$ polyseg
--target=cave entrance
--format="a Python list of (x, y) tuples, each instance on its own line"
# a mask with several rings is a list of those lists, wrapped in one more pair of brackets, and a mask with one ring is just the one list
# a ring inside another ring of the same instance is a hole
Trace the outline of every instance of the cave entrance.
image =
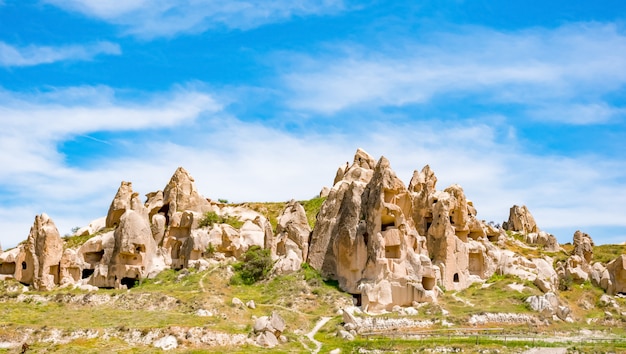
[(158, 210), (158, 212), (156, 213), (162, 214), (164, 215), (166, 220), (164, 224), (169, 225), (169, 210), (170, 208), (169, 203), (164, 205)]
[(81, 279), (85, 279), (89, 277), (94, 273), (94, 269), (83, 269), (81, 273)]
[(459, 273), (454, 273), (453, 278), (453, 282), (455, 283), (459, 283), (460, 281), (459, 277)]
[(428, 277), (424, 276), (422, 279), (422, 286), (423, 286), (425, 290), (430, 290), (434, 289), (436, 283), (436, 279), (433, 277)]
[(7, 262), (0, 264), (0, 274), (9, 275), (13, 275), (15, 272), (16, 266), (15, 262)]
[(352, 294), (353, 298), (354, 305), (357, 306), (361, 306), (362, 304), (362, 294), (358, 293), (360, 294)]
[(86, 262), (94, 264), (95, 263), (99, 263), (103, 257), (104, 253), (104, 249), (100, 251), (94, 252), (87, 252), (84, 254), (84, 258)]
[(137, 278), (133, 278), (125, 277), (120, 280), (121, 285), (124, 285), (129, 289), (137, 285), (138, 280)]
[(470, 253), (469, 254), (469, 260), (468, 269), (470, 274), (472, 275), (476, 275), (482, 278), (484, 271), (483, 267), (484, 259), (483, 254), (480, 252), (472, 252)]

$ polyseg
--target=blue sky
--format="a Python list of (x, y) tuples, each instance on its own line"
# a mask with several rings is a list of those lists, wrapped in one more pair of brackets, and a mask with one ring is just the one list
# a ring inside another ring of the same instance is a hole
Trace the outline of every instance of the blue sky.
[(199, 191), (207, 197), (243, 201), (279, 201), (310, 198), (332, 182), (336, 170), (360, 147), (377, 157), (384, 155), (407, 185), (413, 171), (429, 163), (439, 178), (439, 190), (458, 182), (477, 208), (479, 218), (502, 223), (513, 204), (527, 204), (542, 229), (555, 234), (561, 243), (571, 241), (574, 230), (587, 231), (598, 244), (626, 242), (626, 5), (621, 1), (394, 1), (208, 1), (0, 0), (0, 225), (0, 242), (6, 249), (26, 238), (35, 215), (44, 212), (51, 216), (63, 234), (105, 214), (121, 180), (132, 181), (135, 190), (143, 194), (163, 188), (178, 165), (183, 166), (195, 177)]

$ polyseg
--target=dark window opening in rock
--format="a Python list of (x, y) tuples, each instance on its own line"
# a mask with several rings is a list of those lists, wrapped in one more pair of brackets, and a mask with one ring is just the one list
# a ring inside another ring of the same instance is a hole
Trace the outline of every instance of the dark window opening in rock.
[(127, 285), (125, 286), (129, 289), (137, 285), (137, 278), (133, 278), (125, 277), (121, 279), (121, 285)]
[(450, 214), (449, 219), (451, 225), (455, 225), (453, 218), (452, 214), (451, 216)]
[(453, 282), (455, 283), (459, 283), (460, 279), (459, 278), (459, 274), (457, 273), (456, 272), (453, 276)]
[(382, 225), (381, 230), (381, 231), (385, 231), (389, 229), (395, 228), (395, 223), (393, 222), (389, 223), (387, 223)]
[(104, 250), (100, 250), (102, 251), (94, 252), (88, 252), (84, 254), (84, 258), (86, 262), (93, 263), (91, 264), (100, 262), (104, 254)]
[(432, 217), (429, 217), (425, 218), (426, 228), (425, 227), (426, 234), (432, 225), (433, 219)]
[(388, 215), (383, 214), (381, 217), (381, 231), (384, 231), (391, 228), (395, 228), (395, 217)]
[(432, 203), (433, 205), (437, 203), (438, 201), (438, 199), (433, 199)]
[(488, 240), (493, 243), (498, 241), (499, 237), (499, 235), (495, 235), (497, 236), (488, 236)]
[(363, 238), (365, 246), (367, 246), (369, 241), (369, 235), (368, 233), (364, 233), (363, 236)]
[(26, 262), (22, 262), (21, 265), (23, 270), (26, 270), (27, 268), (27, 264)]
[(169, 225), (169, 202), (168, 204), (164, 205), (159, 209), (158, 213), (163, 213), (166, 219), (166, 225)]
[(422, 286), (423, 286), (425, 290), (430, 290), (434, 289), (436, 281), (437, 280), (433, 277), (423, 277), (422, 280)]
[(388, 258), (392, 258), (396, 259), (400, 258), (401, 253), (400, 246), (401, 245), (394, 245), (392, 246), (386, 246), (385, 249), (385, 257)]
[(15, 273), (16, 266), (15, 262), (8, 262), (0, 264), (0, 274), (11, 275)]
[(138, 253), (142, 253), (145, 252), (145, 246), (143, 245), (138, 245), (135, 247), (135, 251)]
[(81, 273), (81, 279), (85, 279), (89, 277), (94, 273), (94, 269), (83, 269)]
[(354, 305), (357, 306), (361, 306), (362, 304), (362, 295), (360, 294), (352, 294), (353, 298)]

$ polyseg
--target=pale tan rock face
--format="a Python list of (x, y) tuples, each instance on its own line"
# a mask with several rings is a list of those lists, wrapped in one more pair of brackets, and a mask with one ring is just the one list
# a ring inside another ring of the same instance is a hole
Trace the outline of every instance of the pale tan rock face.
[(63, 253), (63, 242), (54, 223), (46, 214), (36, 216), (35, 221), (28, 237), (26, 245), (27, 253), (31, 254), (33, 258), (33, 284), (35, 289), (40, 290), (49, 290), (55, 287), (59, 282), (60, 268), (60, 264)]
[(121, 217), (127, 209), (131, 209), (131, 202), (133, 194), (132, 186), (132, 182), (122, 181), (120, 186), (109, 208), (106, 219), (106, 228), (113, 228), (118, 226)]
[(525, 234), (530, 233), (534, 233), (539, 231), (534, 218), (530, 212), (525, 205), (521, 206), (513, 205), (515, 206), (511, 207), (508, 222), (503, 223), (503, 227), (505, 230), (514, 231), (520, 232)]
[(593, 250), (594, 242), (588, 234), (584, 233), (578, 230), (574, 234), (573, 239), (574, 249), (572, 253), (573, 255), (577, 255), (581, 257), (587, 263), (591, 264), (592, 259), (593, 255)]
[(167, 217), (170, 218), (178, 211), (194, 211), (202, 213), (212, 210), (210, 203), (197, 192), (195, 185), (194, 180), (184, 168), (179, 167), (175, 172), (163, 192), (163, 204), (167, 209)]
[(436, 301), (436, 272), (426, 255), (425, 240), (416, 230), (411, 216), (413, 206), (410, 193), (391, 168), (388, 160), (383, 157), (374, 165), (373, 158), (360, 149), (356, 154), (353, 164), (342, 173), (337, 174), (343, 178), (335, 183), (318, 216), (312, 239), (308, 258), (309, 264), (321, 271), (324, 276), (338, 280), (340, 287), (360, 299), (364, 307), (372, 312), (389, 310), (395, 305), (409, 306), (415, 301)]
[(622, 255), (618, 257), (607, 265), (602, 281), (602, 287), (606, 289), (608, 295), (612, 295), (620, 293), (626, 294), (626, 255), (622, 254)]
[(132, 287), (136, 281), (146, 277), (158, 267), (162, 267), (162, 263), (157, 254), (157, 246), (152, 235), (152, 232), (145, 216), (133, 210), (127, 210), (120, 218), (119, 226), (113, 231), (95, 237), (87, 241), (79, 250), (79, 256), (83, 262), (83, 269), (93, 270), (93, 274), (85, 274), (89, 284), (99, 287), (112, 287), (116, 288), (127, 287)]
[(309, 239), (311, 232), (304, 207), (299, 203), (292, 199), (285, 207), (278, 218), (276, 233), (274, 240), (275, 244), (275, 257), (277, 261), (274, 266), (274, 270), (278, 273), (287, 273), (299, 270), (302, 264), (308, 255)]
[(316, 225), (311, 238), (307, 262), (314, 268), (331, 277), (336, 273), (336, 259), (333, 255), (333, 248), (339, 232), (348, 233), (355, 232), (360, 212), (360, 201), (361, 195), (374, 170), (368, 166), (374, 165), (374, 159), (365, 152), (359, 149), (355, 155), (354, 163), (341, 174), (341, 179), (337, 181), (331, 189), (327, 198), (321, 208), (317, 218)]

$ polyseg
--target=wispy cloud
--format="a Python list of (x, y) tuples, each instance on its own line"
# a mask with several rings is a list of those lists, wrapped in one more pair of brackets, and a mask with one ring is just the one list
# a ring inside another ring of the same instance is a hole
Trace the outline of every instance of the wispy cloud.
[[(626, 162), (591, 155), (576, 157), (531, 155), (518, 143), (505, 120), (477, 118), (474, 123), (433, 121), (423, 122), (397, 121), (392, 125), (374, 120), (336, 130), (334, 134), (321, 134), (313, 130), (297, 135), (263, 123), (246, 121), (232, 115), (214, 99), (215, 94), (185, 86), (138, 101), (117, 98), (121, 93), (110, 87), (79, 87), (34, 94), (3, 92), (0, 107), (4, 128), (0, 133), (0, 150), (12, 152), (1, 156), (0, 188), (11, 201), (0, 202), (0, 221), (3, 225), (2, 241), (8, 246), (24, 239), (36, 213), (47, 212), (57, 223), (62, 233), (105, 214), (121, 180), (131, 180), (136, 191), (143, 193), (162, 189), (177, 166), (185, 166), (195, 177), (199, 191), (209, 198), (226, 198), (232, 201), (274, 201), (310, 198), (332, 182), (337, 166), (351, 159), (356, 147), (362, 147), (375, 156), (386, 155), (399, 176), (407, 183), (414, 170), (430, 163), (439, 178), (438, 188), (442, 189), (453, 183), (461, 184), (479, 212), (479, 218), (500, 222), (508, 217), (508, 208), (514, 204), (527, 204), (543, 229), (574, 228), (559, 236), (563, 242), (570, 240), (573, 229), (605, 224), (626, 230), (626, 222), (620, 214), (621, 207), (626, 201)], [(100, 156), (96, 162), (87, 166), (70, 165), (58, 146), (81, 134), (94, 134), (104, 130), (113, 132), (113, 139), (105, 145), (121, 145), (122, 150)]]
[(52, 46), (40, 46), (32, 45), (24, 47), (19, 47), (13, 46), (0, 40), (0, 66), (10, 67), (19, 66), (31, 66), (44, 64), (48, 64), (61, 61), (81, 61), (90, 60), (99, 55), (121, 55), (121, 50), (118, 44), (108, 42), (100, 42), (88, 45)]
[(105, 21), (123, 26), (129, 34), (148, 38), (172, 36), (181, 33), (199, 33), (211, 28), (221, 27), (244, 30), (257, 27), (266, 24), (287, 20), (291, 17), (326, 14), (341, 11), (344, 7), (342, 0), (325, 0), (321, 1), (307, 0), (299, 0), (295, 1), (283, 0), (262, 1), (252, 0), (245, 1), (239, 0), (220, 2), (209, 0), (188, 1), (160, 0), (156, 1), (136, 0), (120, 2), (116, 1), (82, 0), (44, 0), (47, 2), (68, 10), (76, 11)]
[[(402, 106), (408, 104), (423, 104), (443, 95), (470, 96), (483, 102), (515, 104), (531, 110), (535, 118), (574, 124), (603, 123), (620, 110), (604, 99), (604, 95), (620, 89), (626, 81), (626, 35), (615, 25), (585, 23), (566, 25), (556, 29), (536, 29), (513, 32), (503, 32), (479, 27), (463, 27), (454, 33), (438, 33), (422, 36), (419, 42), (412, 40), (392, 40), (375, 50), (350, 43), (339, 44), (319, 55), (300, 55), (285, 66), (283, 79), (289, 91), (294, 93), (290, 100), (291, 107), (327, 114), (332, 114), (351, 107)], [(568, 111), (575, 111), (574, 103), (586, 102), (580, 115), (550, 115), (545, 106), (569, 106)]]

